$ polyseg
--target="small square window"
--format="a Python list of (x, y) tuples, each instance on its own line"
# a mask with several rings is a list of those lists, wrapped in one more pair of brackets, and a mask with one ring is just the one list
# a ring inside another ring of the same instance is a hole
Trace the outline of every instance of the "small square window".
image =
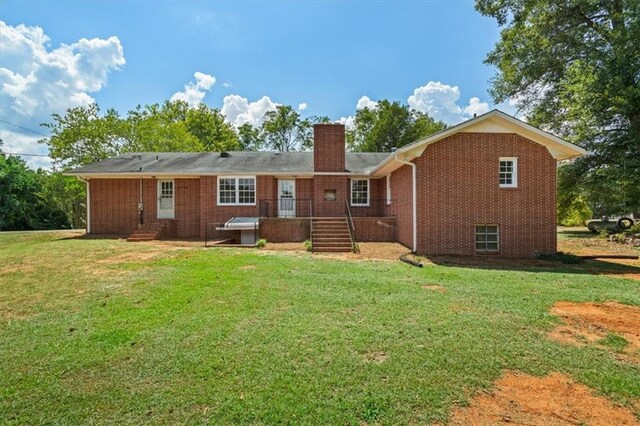
[(491, 252), (499, 250), (499, 227), (496, 225), (475, 225), (475, 250), (478, 252)]
[(517, 187), (517, 158), (513, 157), (501, 157), (499, 160), (499, 186), (503, 188)]

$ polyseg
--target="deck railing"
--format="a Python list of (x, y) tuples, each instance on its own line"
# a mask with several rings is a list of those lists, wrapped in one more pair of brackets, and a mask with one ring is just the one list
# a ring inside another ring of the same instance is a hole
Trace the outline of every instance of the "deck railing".
[(312, 205), (312, 199), (284, 198), (280, 198), (276, 199), (262, 199), (259, 203), (259, 216), (266, 218), (309, 218), (313, 216)]
[(356, 205), (350, 204), (350, 209), (352, 217), (396, 217), (396, 200), (378, 199), (370, 199), (367, 205)]

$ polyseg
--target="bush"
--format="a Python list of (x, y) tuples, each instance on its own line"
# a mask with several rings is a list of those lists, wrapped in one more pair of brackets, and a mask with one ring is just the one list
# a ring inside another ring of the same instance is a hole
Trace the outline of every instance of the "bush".
[(625, 232), (625, 234), (635, 235), (640, 233), (640, 220), (633, 225), (633, 226), (623, 232)]
[(544, 260), (557, 261), (567, 264), (578, 264), (583, 262), (583, 259), (579, 256), (568, 253), (560, 252), (555, 253), (536, 253), (536, 258)]
[(305, 240), (304, 243), (305, 249), (310, 252), (313, 250), (312, 244), (311, 240)]
[(267, 242), (267, 240), (262, 238), (263, 239), (258, 239), (255, 244), (256, 247), (258, 248), (262, 248), (266, 246)]

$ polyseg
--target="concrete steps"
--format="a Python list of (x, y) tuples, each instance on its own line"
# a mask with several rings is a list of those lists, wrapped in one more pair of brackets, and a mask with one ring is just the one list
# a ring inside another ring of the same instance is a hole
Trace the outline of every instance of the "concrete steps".
[(132, 232), (127, 239), (128, 242), (139, 242), (156, 240), (160, 238), (163, 228), (161, 224), (157, 223), (152, 223), (150, 224), (146, 224)]
[(338, 217), (336, 218), (316, 218), (312, 219), (313, 238), (313, 252), (352, 252), (352, 245), (347, 222), (345, 218)]

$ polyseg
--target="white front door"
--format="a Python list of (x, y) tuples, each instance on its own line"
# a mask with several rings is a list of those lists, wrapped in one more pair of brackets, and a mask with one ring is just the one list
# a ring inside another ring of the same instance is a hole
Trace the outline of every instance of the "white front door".
[(291, 179), (279, 179), (278, 182), (279, 193), (278, 200), (278, 217), (295, 217), (295, 180)]
[(159, 180), (157, 190), (158, 195), (157, 214), (158, 219), (172, 219), (175, 217), (174, 188), (174, 180)]

